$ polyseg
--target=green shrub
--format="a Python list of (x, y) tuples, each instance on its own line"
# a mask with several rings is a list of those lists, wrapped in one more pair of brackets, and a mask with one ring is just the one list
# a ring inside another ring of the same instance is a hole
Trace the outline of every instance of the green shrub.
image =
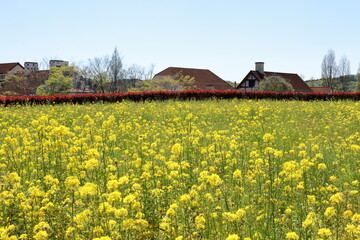
[(262, 81), (260, 81), (258, 88), (259, 91), (265, 91), (284, 92), (290, 92), (294, 91), (294, 90), (291, 84), (285, 79), (279, 76), (271, 76)]

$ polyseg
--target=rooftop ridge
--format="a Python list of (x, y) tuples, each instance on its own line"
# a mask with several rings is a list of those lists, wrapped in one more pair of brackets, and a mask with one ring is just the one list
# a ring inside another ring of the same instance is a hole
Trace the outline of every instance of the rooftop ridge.
[(199, 68), (193, 68), (179, 67), (175, 67), (171, 66), (173, 67), (169, 67), (166, 69), (174, 68), (178, 69), (182, 69), (197, 70), (204, 70), (211, 71), (209, 69)]
[[(264, 73), (268, 73), (279, 74), (286, 74), (299, 75), (297, 73), (293, 73), (283, 72), (276, 72), (268, 71), (264, 71)], [(251, 71), (257, 72), (259, 71), (253, 70)]]

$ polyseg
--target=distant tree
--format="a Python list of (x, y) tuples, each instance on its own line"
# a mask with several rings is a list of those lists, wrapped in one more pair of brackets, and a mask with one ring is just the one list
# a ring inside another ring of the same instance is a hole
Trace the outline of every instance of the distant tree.
[(135, 87), (135, 83), (141, 80), (148, 80), (152, 78), (154, 66), (152, 64), (148, 71), (147, 71), (142, 67), (138, 65), (134, 64), (127, 68), (125, 68), (122, 62), (122, 59), (116, 47), (111, 57), (97, 57), (88, 60), (88, 64), (85, 68), (85, 74), (83, 74), (83, 81), (85, 81), (88, 89), (95, 93), (118, 92), (126, 92), (131, 87)]
[(108, 76), (108, 72), (109, 60), (107, 57), (96, 57), (88, 60), (88, 66), (86, 67), (86, 71), (88, 76), (90, 89), (95, 93), (104, 93), (108, 91), (107, 86), (109, 82)]
[(153, 63), (148, 70), (145, 70), (145, 68), (135, 64), (131, 65), (131, 66), (124, 70), (125, 78), (135, 80), (133, 79), (140, 80), (148, 80), (152, 79), (153, 75), (154, 67)]
[(144, 76), (144, 80), (149, 80), (153, 78), (154, 73), (154, 69), (155, 65), (153, 64), (151, 64), (149, 68), (145, 74)]
[(9, 75), (7, 76), (6, 77), (4, 82), (1, 82), (0, 90), (0, 94), (4, 96), (18, 96), (31, 95), (36, 94), (36, 91), (39, 86), (43, 84), (48, 79), (49, 75), (47, 71), (42, 71), (40, 72), (34, 71), (30, 72), (24, 73), (23, 72)]
[(56, 59), (60, 59), (58, 57), (54, 56), (48, 56), (43, 58), (42, 58), (41, 62), (39, 64), (39, 69), (44, 70), (49, 70), (50, 68), (50, 60)]
[(118, 52), (116, 46), (112, 55), (109, 63), (108, 72), (110, 83), (110, 91), (115, 93), (116, 92), (123, 92), (127, 91), (126, 81), (124, 81), (124, 72), (123, 67), (122, 60)]
[(309, 87), (321, 87), (323, 85), (322, 80), (318, 79), (316, 79), (313, 77), (311, 77), (310, 80), (305, 81)]
[(179, 72), (172, 77), (177, 81), (181, 88), (181, 90), (194, 90), (198, 87), (195, 84), (195, 77), (190, 77), (192, 76), (186, 75), (185, 76), (180, 72)]
[(359, 65), (356, 77), (356, 91), (359, 92), (360, 92), (360, 63)]
[(322, 64), (322, 77), (324, 81), (324, 86), (332, 87), (330, 88), (333, 89), (334, 87), (334, 79), (337, 75), (337, 69), (335, 53), (332, 49), (329, 49), (327, 54), (324, 56)]
[(128, 90), (132, 92), (149, 91), (174, 91), (189, 90), (196, 89), (195, 82), (195, 78), (193, 77), (187, 76), (183, 76), (180, 72), (173, 77), (159, 77), (148, 80), (137, 82), (137, 86), (135, 88), (131, 88)]
[(294, 90), (291, 84), (285, 79), (279, 76), (270, 76), (264, 80), (259, 82), (259, 86), (258, 86), (257, 90), (262, 91), (266, 91), (285, 92), (289, 92), (294, 91)]
[(346, 56), (345, 55), (341, 57), (341, 58), (338, 65), (338, 71), (339, 79), (338, 77), (339, 85), (339, 90), (342, 91), (350, 91), (349, 86), (351, 81), (350, 74), (351, 74), (350, 67), (350, 62)]
[(153, 91), (172, 91), (181, 90), (181, 88), (178, 82), (172, 78), (166, 77), (162, 77), (164, 78), (155, 78), (148, 80), (140, 81), (136, 83), (136, 87), (127, 89), (130, 92), (134, 92)]
[(124, 82), (126, 83), (127, 89), (136, 87), (136, 83), (141, 80), (144, 80), (145, 73), (145, 69), (138, 65), (134, 64), (124, 70)]
[(73, 79), (75, 73), (76, 75), (76, 71), (74, 67), (66, 66), (62, 67), (54, 67), (50, 68), (50, 74), (48, 80), (46, 80), (44, 84), (39, 86), (37, 89), (37, 94), (42, 95), (51, 95), (68, 93), (72, 89), (73, 85), (72, 81)]
[(50, 67), (50, 62), (49, 64), (50, 59), (54, 59), (55, 58), (46, 57), (45, 56), (39, 64), (39, 68), (43, 70), (48, 70)]
[(124, 74), (126, 79), (144, 79), (145, 72), (144, 68), (138, 65), (134, 64), (124, 70)]
[(226, 80), (226, 82), (230, 85), (235, 88), (237, 87), (237, 85), (236, 81), (232, 81)]
[(15, 96), (26, 95), (29, 83), (28, 78), (24, 73), (15, 73), (17, 74), (12, 74), (5, 77), (5, 81), (1, 83), (1, 91), (3, 95), (8, 96)]
[(93, 85), (93, 82), (91, 78), (90, 79), (90, 74), (88, 70), (87, 71), (87, 66), (78, 66), (77, 68), (77, 72), (74, 78), (73, 79), (73, 90), (77, 92), (78, 93), (90, 93), (88, 92), (94, 93), (94, 90), (92, 89)]

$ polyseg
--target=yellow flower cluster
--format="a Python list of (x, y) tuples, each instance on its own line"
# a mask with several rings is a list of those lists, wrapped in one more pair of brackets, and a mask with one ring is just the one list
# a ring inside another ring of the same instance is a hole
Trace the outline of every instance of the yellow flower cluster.
[(360, 239), (359, 187), (360, 159), (360, 103), (348, 101), (330, 102), (312, 102), (253, 100), (179, 101), (154, 102), (42, 106), (13, 106), (0, 109), (0, 239), (91, 239), (95, 240), (128, 239), (226, 239), (232, 240), (270, 239)]

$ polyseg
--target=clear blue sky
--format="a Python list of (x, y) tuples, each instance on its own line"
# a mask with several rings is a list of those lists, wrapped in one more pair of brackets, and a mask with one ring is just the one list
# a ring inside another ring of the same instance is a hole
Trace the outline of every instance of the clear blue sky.
[(125, 65), (137, 64), (144, 67), (155, 64), (155, 73), (171, 66), (209, 69), (225, 80), (235, 81), (239, 82), (250, 70), (254, 69), (254, 61), (265, 61), (265, 71), (291, 72), (300, 74), (307, 79), (321, 77), (321, 63), (324, 56), (331, 47), (335, 52), (338, 61), (343, 54), (350, 60), (352, 73), (356, 73), (360, 62), (360, 0), (260, 0), (256, 1), (242, 0), (183, 0), (179, 1), (165, 0), (86, 0), (64, 0), (60, 1), (44, 0), (1, 0), (1, 13), (0, 62), (10, 62), (41, 61), (45, 58), (57, 58), (80, 64), (86, 64), (88, 59), (112, 54), (116, 45)]

